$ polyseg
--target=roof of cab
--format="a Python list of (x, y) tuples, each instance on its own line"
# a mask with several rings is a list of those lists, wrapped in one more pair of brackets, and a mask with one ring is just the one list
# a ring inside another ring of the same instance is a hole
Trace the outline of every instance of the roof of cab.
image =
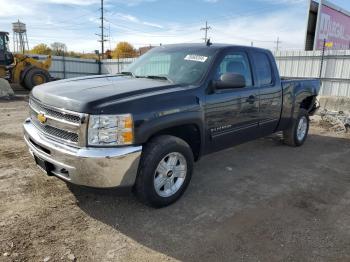
[(209, 46), (204, 43), (182, 43), (180, 44), (174, 44), (164, 45), (161, 47), (170, 48), (194, 48), (199, 49), (204, 48), (202, 49), (208, 48), (217, 50), (221, 49), (225, 49), (233, 47), (240, 48), (257, 50), (261, 50), (268, 51), (267, 49), (259, 48), (258, 47), (246, 46), (230, 44), (217, 43), (213, 43)]

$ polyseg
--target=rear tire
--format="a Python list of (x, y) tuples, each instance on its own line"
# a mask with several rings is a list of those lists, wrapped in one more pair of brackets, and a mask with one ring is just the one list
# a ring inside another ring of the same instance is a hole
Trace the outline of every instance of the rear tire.
[(293, 120), (293, 122), (290, 128), (284, 131), (283, 130), (284, 143), (290, 146), (298, 147), (299, 146), (303, 145), (307, 137), (309, 129), (309, 118), (308, 111), (304, 109), (300, 109), (299, 114), (297, 118)]
[(24, 87), (29, 90), (31, 90), (36, 86), (41, 84), (46, 83), (50, 81), (50, 76), (48, 72), (42, 69), (38, 68), (32, 68), (27, 73), (24, 78)]
[(158, 208), (167, 206), (178, 200), (182, 195), (186, 189), (191, 179), (194, 159), (192, 151), (189, 145), (183, 139), (168, 135), (161, 135), (163, 136), (156, 137), (145, 145), (141, 158), (140, 165), (135, 186), (135, 192), (140, 201), (150, 206)]

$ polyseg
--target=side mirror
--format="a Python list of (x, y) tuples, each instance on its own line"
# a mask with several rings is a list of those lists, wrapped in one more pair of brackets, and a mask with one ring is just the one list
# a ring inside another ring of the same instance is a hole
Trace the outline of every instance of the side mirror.
[(214, 82), (214, 85), (216, 89), (227, 89), (238, 88), (242, 88), (246, 86), (246, 81), (244, 76), (240, 74), (234, 73), (226, 73), (222, 75), (221, 74), (220, 80)]

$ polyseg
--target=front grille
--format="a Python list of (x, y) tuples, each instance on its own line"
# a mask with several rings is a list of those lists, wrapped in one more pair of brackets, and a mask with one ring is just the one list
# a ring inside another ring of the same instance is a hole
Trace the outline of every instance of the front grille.
[(64, 140), (71, 143), (78, 143), (79, 136), (78, 135), (78, 134), (60, 129), (56, 128), (52, 126), (47, 125), (43, 125), (39, 122), (35, 120), (33, 122), (36, 127), (42, 132), (53, 138), (57, 138), (61, 140)]
[(46, 106), (42, 105), (38, 102), (33, 99), (30, 99), (30, 104), (31, 108), (38, 112), (42, 112), (50, 115), (58, 119), (62, 119), (67, 121), (70, 122), (76, 123), (80, 123), (81, 119), (79, 115), (75, 115), (54, 110)]
[[(79, 135), (84, 133), (80, 131), (85, 128), (84, 123), (85, 119), (83, 114), (73, 112), (45, 105), (38, 101), (31, 98), (29, 102), (30, 108), (30, 115), (32, 122), (36, 127), (39, 131), (49, 138), (68, 144), (76, 146), (81, 146), (85, 143), (84, 138)], [(45, 123), (41, 123), (38, 119), (38, 114), (43, 114), (47, 119)]]

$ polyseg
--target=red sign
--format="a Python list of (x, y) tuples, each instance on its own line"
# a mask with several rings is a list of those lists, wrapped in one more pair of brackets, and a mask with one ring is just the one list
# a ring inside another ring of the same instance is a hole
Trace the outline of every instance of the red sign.
[(316, 41), (315, 45), (316, 49), (321, 50), (323, 47), (325, 38), (327, 42), (332, 42), (333, 44), (332, 49), (350, 49), (350, 16), (347, 15), (323, 4), (321, 4), (318, 20), (318, 31), (316, 37)]

